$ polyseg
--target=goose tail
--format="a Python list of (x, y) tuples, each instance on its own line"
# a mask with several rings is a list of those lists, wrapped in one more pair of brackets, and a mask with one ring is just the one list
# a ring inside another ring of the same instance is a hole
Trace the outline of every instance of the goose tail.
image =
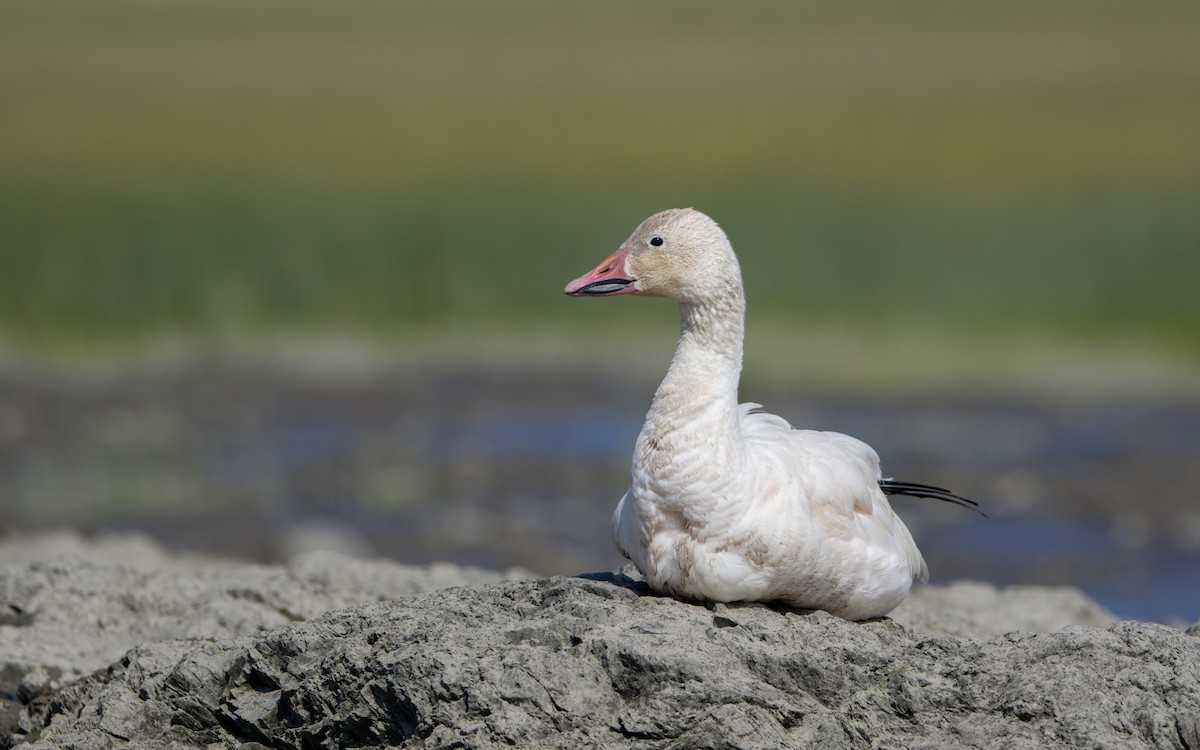
[(954, 494), (950, 490), (930, 485), (900, 481), (890, 478), (884, 478), (879, 481), (880, 488), (886, 495), (901, 495), (913, 497), (935, 499), (954, 504), (972, 511), (986, 518), (987, 514), (980, 509), (978, 503), (967, 498)]

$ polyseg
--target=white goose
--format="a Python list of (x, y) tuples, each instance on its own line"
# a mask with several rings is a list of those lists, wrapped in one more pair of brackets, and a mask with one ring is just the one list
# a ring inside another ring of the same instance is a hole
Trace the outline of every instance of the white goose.
[(883, 616), (904, 600), (914, 579), (927, 580), (927, 567), (907, 528), (892, 510), (885, 494), (905, 494), (942, 499), (970, 507), (976, 504), (940, 488), (882, 479), (877, 452), (857, 439), (837, 433), (794, 429), (780, 417), (756, 411), (758, 404), (738, 404), (737, 391), (742, 363), (745, 301), (738, 261), (724, 232), (710, 217), (691, 209), (671, 209), (648, 217), (619, 249), (591, 271), (566, 285), (565, 293), (574, 296), (613, 296), (627, 293), (668, 297), (680, 303), (681, 335), (675, 354), (649, 409), (632, 457), (631, 486), (618, 505), (613, 518), (614, 542), (621, 553), (632, 560), (654, 590), (686, 598), (720, 601), (778, 600), (795, 607), (824, 610), (852, 621)]

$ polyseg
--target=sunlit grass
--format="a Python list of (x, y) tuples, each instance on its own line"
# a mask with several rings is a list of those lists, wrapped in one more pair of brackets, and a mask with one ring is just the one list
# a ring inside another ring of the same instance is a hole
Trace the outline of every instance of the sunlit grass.
[[(1200, 308), (1193, 288), (1200, 271), (1200, 5), (1181, 2), (1012, 3), (986, 8), (945, 2), (820, 4), (696, 4), (418, 3), (163, 3), (123, 0), (106, 4), (14, 2), (0, 8), (0, 336), (29, 347), (108, 345), (164, 335), (205, 339), (283, 330), (349, 330), (387, 337), (443, 327), (589, 325), (594, 309), (560, 299), (561, 285), (609, 252), (646, 213), (673, 205), (696, 205), (725, 224), (743, 258), (753, 314), (789, 325), (938, 330), (981, 344), (1011, 336), (1093, 342), (1143, 340), (1195, 355), (1200, 341)], [(642, 309), (623, 304), (607, 315), (634, 326)]]

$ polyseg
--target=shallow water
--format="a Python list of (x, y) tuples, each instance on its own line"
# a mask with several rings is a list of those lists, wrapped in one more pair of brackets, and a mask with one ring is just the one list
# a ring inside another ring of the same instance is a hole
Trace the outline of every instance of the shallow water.
[[(457, 370), (398, 375), (355, 383), (323, 383), (275, 374), (191, 373), (85, 384), (11, 380), (0, 382), (0, 490), (8, 529), (66, 525), (89, 530), (128, 528), (147, 530), (172, 547), (276, 560), (308, 546), (330, 546), (412, 562), (443, 560), (497, 567), (519, 565), (547, 575), (613, 568), (622, 563), (608, 539), (610, 514), (626, 485), (629, 453), (654, 385), (576, 374), (553, 377)], [(935, 582), (967, 577), (996, 583), (1077, 584), (1121, 617), (1192, 622), (1200, 615), (1200, 408), (1168, 405), (1072, 406), (1009, 399), (799, 400), (764, 391), (743, 393), (799, 425), (852, 433), (876, 447), (890, 476), (948, 486), (983, 503), (991, 519), (931, 500), (893, 499), (924, 551)]]

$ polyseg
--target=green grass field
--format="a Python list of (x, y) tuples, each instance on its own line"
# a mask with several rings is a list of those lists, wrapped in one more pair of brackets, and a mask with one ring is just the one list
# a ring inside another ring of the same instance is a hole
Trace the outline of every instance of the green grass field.
[(597, 2), (193, 2), (24, 0), (0, 4), (0, 338), (28, 350), (100, 350), (165, 335), (202, 340), (273, 332), (348, 331), (390, 337), (440, 329), (578, 330), (589, 336), (640, 323), (643, 305), (612, 303), (611, 312), (560, 297), (561, 286), (610, 252), (645, 214), (677, 204), (706, 209), (727, 228), (742, 258), (753, 315), (778, 327), (941, 332), (966, 342), (1028, 337), (1051, 342), (1145, 342), (1196, 359), (1200, 354), (1200, 5), (1194, 2), (1012, 2), (997, 8), (950, 2), (817, 4), (764, 1), (745, 4)]

